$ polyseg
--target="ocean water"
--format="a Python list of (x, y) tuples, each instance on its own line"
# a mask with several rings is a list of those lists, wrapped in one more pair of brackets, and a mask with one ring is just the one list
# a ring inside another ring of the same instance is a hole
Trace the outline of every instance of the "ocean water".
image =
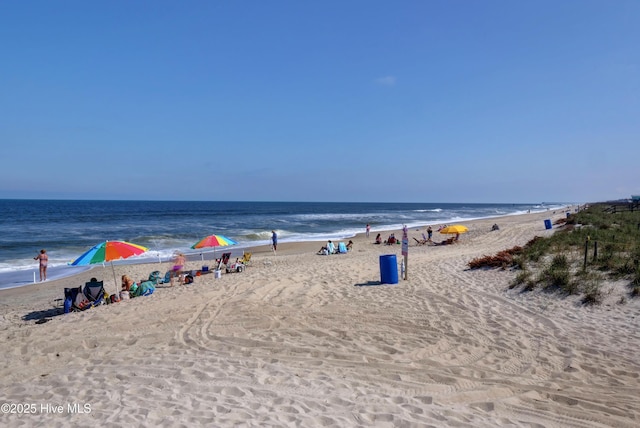
[(448, 223), (458, 221), (556, 209), (569, 205), (564, 203), (542, 204), (384, 203), (248, 202), (114, 201), (34, 200), (0, 200), (0, 288), (24, 282), (24, 277), (17, 282), (14, 275), (2, 275), (9, 273), (31, 273), (37, 270), (37, 264), (33, 259), (41, 248), (47, 250), (50, 267), (61, 269), (94, 245), (105, 240), (125, 240), (148, 247), (150, 251), (137, 260), (167, 260), (177, 251), (193, 254), (202, 251), (189, 248), (201, 238), (210, 234), (222, 234), (239, 242), (237, 249), (270, 243), (271, 230), (277, 230), (280, 243), (299, 241), (317, 241), (344, 239), (365, 231), (365, 224), (370, 223), (372, 232), (401, 228), (404, 223), (410, 227)]

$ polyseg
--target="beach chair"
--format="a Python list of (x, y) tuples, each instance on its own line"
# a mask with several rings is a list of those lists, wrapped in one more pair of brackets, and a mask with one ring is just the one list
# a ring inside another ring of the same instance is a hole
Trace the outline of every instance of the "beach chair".
[(217, 268), (217, 270), (220, 270), (222, 266), (223, 265), (227, 265), (231, 256), (231, 252), (227, 252), (229, 253), (223, 253)]
[(159, 271), (152, 271), (154, 272), (150, 273), (149, 278), (148, 280), (152, 282), (157, 286), (157, 285), (162, 283), (163, 279), (161, 278), (160, 273)]
[(103, 281), (92, 281), (86, 283), (84, 287), (83, 292), (86, 297), (89, 301), (91, 306), (97, 306), (102, 304), (106, 304), (105, 299), (105, 294), (107, 294), (104, 288)]
[(248, 266), (250, 262), (252, 254), (251, 252), (244, 252), (243, 255), (243, 257), (239, 262), (246, 266)]
[(79, 311), (83, 311), (92, 307), (97, 306), (102, 304), (106, 304), (105, 297), (106, 293), (102, 281), (87, 282), (84, 287), (81, 286), (64, 289), (64, 313)]
[(158, 285), (159, 284), (166, 284), (171, 282), (171, 279), (172, 271), (167, 271), (164, 277), (159, 279)]
[(424, 245), (428, 242), (427, 241), (423, 239), (424, 240), (419, 240), (414, 237), (413, 239), (416, 241), (416, 245), (419, 246)]
[(92, 306), (89, 305), (89, 301), (84, 294), (81, 285), (80, 287), (66, 288), (64, 290), (64, 294), (65, 298), (64, 303), (64, 313), (80, 311), (87, 309)]
[(340, 254), (345, 254), (348, 252), (346, 246), (344, 242), (339, 242), (338, 247), (338, 251), (336, 251)]

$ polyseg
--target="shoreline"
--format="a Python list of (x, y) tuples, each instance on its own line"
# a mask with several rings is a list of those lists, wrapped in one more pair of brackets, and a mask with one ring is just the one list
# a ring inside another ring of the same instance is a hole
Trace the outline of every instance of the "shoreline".
[[(86, 266), (84, 271), (45, 281), (14, 286), (15, 287), (0, 288), (0, 299), (10, 298), (14, 289), (31, 288), (40, 292), (48, 290), (52, 287), (75, 287), (82, 285), (94, 276), (100, 276), (105, 282), (105, 288), (110, 295), (113, 291), (107, 289), (107, 283), (113, 283), (113, 279), (110, 264)], [(307, 241), (285, 242), (279, 243), (278, 256), (289, 256), (307, 254), (311, 253), (315, 254), (326, 241)], [(114, 264), (117, 276), (133, 271), (151, 271), (160, 270), (162, 275), (171, 268), (172, 260), (164, 260), (160, 263), (156, 262), (140, 263), (126, 263), (125, 259), (123, 263)], [(521, 214), (515, 214), (457, 222), (456, 224), (468, 225), (474, 222), (495, 222), (501, 219), (536, 217), (547, 217), (553, 214), (546, 212), (541, 212)], [(402, 229), (391, 229), (384, 231), (372, 231), (368, 239), (372, 246), (396, 251), (394, 247), (383, 245), (377, 246), (373, 244), (376, 232), (383, 234), (383, 241), (387, 235), (393, 233), (398, 236), (402, 235)], [(255, 256), (268, 256), (274, 254), (270, 245), (259, 245), (254, 247), (247, 247), (243, 248)], [(415, 241), (411, 240), (412, 235), (417, 238), (421, 238), (421, 233), (426, 233), (427, 225), (423, 225), (417, 230), (413, 228), (409, 230), (409, 247), (415, 246)], [(346, 239), (352, 239), (355, 245), (367, 244), (366, 234), (363, 232)], [(196, 270), (203, 264), (192, 257), (187, 262), (188, 270)], [(231, 251), (231, 247), (218, 247), (216, 255)], [(569, 207), (554, 211), (566, 211)], [(396, 245), (398, 252), (400, 251), (400, 245)], [(434, 230), (434, 239), (438, 232)], [(21, 295), (29, 292), (23, 291)], [(32, 271), (37, 273), (37, 268)], [(237, 255), (232, 253), (234, 258)]]
[[(37, 278), (39, 274), (37, 266), (29, 268), (0, 272), (0, 291), (38, 284)], [(219, 247), (214, 251), (211, 247), (199, 252), (190, 249), (174, 250), (183, 252), (189, 260), (193, 261), (200, 256), (204, 256), (203, 262), (210, 261), (224, 252), (232, 252), (232, 258), (236, 257), (239, 252), (246, 251), (250, 252), (257, 248), (270, 248), (270, 244), (259, 244), (243, 243), (237, 246)], [(98, 268), (102, 265), (94, 265), (78, 267), (72, 267), (68, 265), (54, 265), (49, 267), (47, 283), (77, 276), (85, 270)], [(537, 211), (530, 213), (516, 213), (467, 219), (456, 221), (447, 222), (465, 224), (471, 222), (534, 214), (542, 214), (553, 215), (557, 212), (576, 209), (572, 204), (542, 211)], [(162, 257), (158, 255), (159, 263), (149, 254), (140, 258), (114, 260), (114, 266), (145, 265), (170, 263), (172, 257), (166, 256)], [(329, 234), (321, 239), (293, 241), (281, 240), (279, 245), (291, 246), (304, 245), (310, 243), (323, 243), (329, 238), (337, 241), (353, 239), (359, 236), (364, 236), (365, 232), (358, 232), (353, 235), (338, 239), (332, 237), (336, 234)], [(384, 235), (400, 231), (400, 228), (382, 229), (376, 229), (371, 230), (372, 234), (380, 233)], [(411, 227), (409, 229), (425, 229), (429, 225), (434, 226), (446, 222), (431, 222)], [(158, 252), (155, 250), (151, 250), (147, 253)], [(410, 240), (410, 246), (415, 242)], [(81, 271), (75, 274), (73, 270)]]

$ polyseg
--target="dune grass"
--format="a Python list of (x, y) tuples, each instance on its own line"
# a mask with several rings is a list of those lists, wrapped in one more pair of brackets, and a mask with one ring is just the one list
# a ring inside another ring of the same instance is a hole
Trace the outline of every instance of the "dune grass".
[(629, 297), (640, 297), (640, 211), (613, 212), (607, 204), (594, 204), (576, 214), (572, 214), (562, 221), (563, 225), (551, 236), (547, 238), (536, 237), (524, 246), (501, 252), (495, 255), (472, 260), (469, 264), (470, 268), (496, 267), (520, 270), (510, 288), (521, 286), (523, 291), (530, 291), (538, 288), (563, 295), (580, 294), (583, 304), (599, 304), (602, 300), (601, 285), (608, 280), (621, 280), (628, 281)]

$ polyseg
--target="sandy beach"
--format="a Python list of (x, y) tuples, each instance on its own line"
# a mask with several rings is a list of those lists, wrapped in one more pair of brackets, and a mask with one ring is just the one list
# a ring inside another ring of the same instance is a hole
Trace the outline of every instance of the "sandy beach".
[[(355, 236), (353, 250), (345, 255), (317, 256), (320, 243), (281, 244), (276, 255), (268, 247), (255, 248), (250, 266), (243, 273), (199, 276), (192, 285), (159, 288), (150, 296), (93, 308), (85, 312), (60, 315), (64, 287), (80, 286), (94, 275), (105, 282), (108, 293), (116, 290), (111, 269), (99, 267), (75, 277), (0, 291), (2, 426), (81, 426), (295, 426), (614, 427), (639, 427), (640, 363), (636, 355), (640, 346), (640, 298), (618, 303), (625, 289), (613, 283), (605, 287), (605, 301), (601, 306), (584, 307), (574, 298), (564, 298), (539, 292), (523, 293), (508, 288), (516, 273), (502, 270), (468, 270), (467, 263), (475, 257), (488, 255), (554, 232), (544, 228), (544, 219), (558, 220), (565, 212), (545, 212), (466, 222), (469, 229), (454, 246), (415, 246), (425, 228), (410, 230), (408, 278), (395, 285), (380, 285), (379, 255), (394, 254), (401, 260), (401, 246), (372, 245), (373, 237)], [(115, 271), (141, 280), (154, 270), (167, 271), (169, 263), (120, 266)], [(189, 262), (188, 269), (200, 269), (201, 263)], [(492, 223), (499, 223), (499, 231), (491, 231)], [(434, 231), (434, 241), (445, 238)]]

